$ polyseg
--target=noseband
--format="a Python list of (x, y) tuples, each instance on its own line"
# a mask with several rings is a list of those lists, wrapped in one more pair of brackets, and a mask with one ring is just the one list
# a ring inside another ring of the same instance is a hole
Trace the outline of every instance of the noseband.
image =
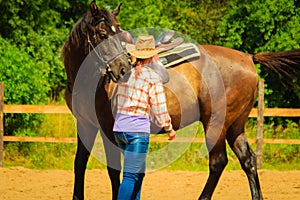
[[(118, 54), (108, 61), (104, 61), (106, 65), (106, 74), (115, 82), (117, 82), (119, 78), (115, 76), (115, 75), (112, 70), (110, 66), (110, 62), (111, 63), (116, 59), (124, 54), (125, 55), (127, 55), (124, 51), (119, 53)], [(120, 78), (124, 77), (123, 76), (124, 73), (125, 75), (125, 71), (122, 71), (125, 69), (120, 69), (122, 70), (120, 75), (119, 73)]]

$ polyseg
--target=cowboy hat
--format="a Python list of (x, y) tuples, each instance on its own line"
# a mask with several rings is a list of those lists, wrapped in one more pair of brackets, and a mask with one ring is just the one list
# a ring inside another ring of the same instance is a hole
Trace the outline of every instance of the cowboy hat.
[(149, 58), (155, 55), (160, 52), (160, 49), (155, 48), (155, 40), (153, 36), (151, 35), (139, 35), (137, 39), (135, 44), (128, 44), (126, 45), (126, 49), (128, 52), (128, 53), (137, 58), (141, 58), (144, 59)]

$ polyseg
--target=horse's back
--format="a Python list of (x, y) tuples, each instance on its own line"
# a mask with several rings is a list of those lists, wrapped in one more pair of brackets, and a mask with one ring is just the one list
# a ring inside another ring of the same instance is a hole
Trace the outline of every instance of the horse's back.
[(252, 55), (233, 49), (225, 47), (213, 45), (201, 45), (201, 46), (211, 57), (217, 64), (217, 65), (222, 67), (222, 69), (228, 67), (230, 68), (235, 67), (235, 70), (248, 70), (250, 75), (257, 76), (256, 69), (253, 62)]
[(228, 48), (220, 46), (210, 45), (201, 45), (200, 50), (205, 52), (214, 63), (221, 76), (223, 80), (224, 86), (228, 90), (230, 86), (235, 88), (242, 86), (239, 84), (246, 85), (244, 84), (250, 85), (256, 87), (257, 85), (258, 74), (257, 74), (255, 66), (253, 62), (252, 55), (243, 52)]

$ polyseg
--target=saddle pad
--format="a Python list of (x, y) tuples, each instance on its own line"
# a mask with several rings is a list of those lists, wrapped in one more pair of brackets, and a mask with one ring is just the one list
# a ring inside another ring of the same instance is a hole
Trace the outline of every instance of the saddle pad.
[(184, 43), (168, 51), (157, 54), (159, 55), (160, 62), (167, 68), (175, 65), (185, 61), (191, 61), (191, 60), (200, 58), (200, 52), (197, 46), (197, 45), (190, 43)]

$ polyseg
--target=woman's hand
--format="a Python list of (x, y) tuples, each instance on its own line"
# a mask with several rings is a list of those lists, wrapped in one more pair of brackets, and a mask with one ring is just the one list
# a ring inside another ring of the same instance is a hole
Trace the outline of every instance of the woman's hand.
[(176, 136), (176, 132), (173, 128), (172, 131), (168, 132), (167, 133), (169, 137), (168, 140), (174, 140)]

